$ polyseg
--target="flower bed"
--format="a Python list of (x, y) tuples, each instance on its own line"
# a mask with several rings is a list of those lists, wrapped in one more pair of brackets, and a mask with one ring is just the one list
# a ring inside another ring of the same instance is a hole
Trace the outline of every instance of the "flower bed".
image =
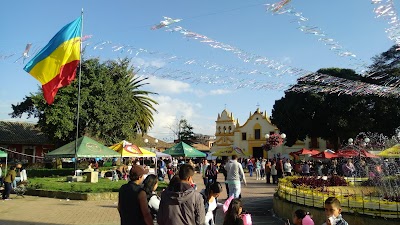
[[(286, 177), (279, 180), (277, 193), (279, 197), (287, 201), (310, 207), (323, 208), (324, 206), (324, 201), (329, 197), (337, 197), (341, 203), (343, 212), (354, 213), (390, 218), (399, 218), (400, 202), (392, 201), (385, 199), (377, 192), (378, 187), (347, 186), (347, 182), (339, 177), (336, 177), (323, 179), (316, 177)], [(343, 185), (341, 186), (329, 186), (332, 185)]]

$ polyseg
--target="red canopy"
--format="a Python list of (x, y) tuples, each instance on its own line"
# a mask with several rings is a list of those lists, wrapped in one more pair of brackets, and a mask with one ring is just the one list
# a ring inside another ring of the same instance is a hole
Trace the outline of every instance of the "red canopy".
[(360, 149), (361, 155), (361, 156), (369, 158), (379, 158), (379, 157), (371, 153), (370, 153), (367, 151), (363, 149), (361, 151)]
[(335, 153), (325, 152), (321, 152), (317, 154), (311, 156), (312, 158), (321, 159), (328, 159), (340, 157)]
[(303, 148), (295, 152), (291, 152), (290, 155), (294, 156), (295, 155), (314, 155), (319, 153), (319, 151), (317, 150), (310, 150)]
[(352, 157), (359, 156), (360, 153), (356, 150), (352, 149), (341, 149), (343, 150), (338, 150), (337, 153), (338, 156), (341, 157), (349, 158)]

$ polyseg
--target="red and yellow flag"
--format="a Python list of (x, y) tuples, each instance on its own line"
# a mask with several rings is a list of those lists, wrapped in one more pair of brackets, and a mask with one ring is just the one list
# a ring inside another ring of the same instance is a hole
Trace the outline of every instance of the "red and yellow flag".
[(52, 104), (55, 96), (59, 88), (69, 85), (75, 78), (76, 70), (80, 60), (81, 27), (82, 17), (79, 18), (73, 21), (62, 28), (50, 41), (43, 49), (28, 62), (24, 68), (24, 70), (41, 82), (45, 100), (48, 104)]

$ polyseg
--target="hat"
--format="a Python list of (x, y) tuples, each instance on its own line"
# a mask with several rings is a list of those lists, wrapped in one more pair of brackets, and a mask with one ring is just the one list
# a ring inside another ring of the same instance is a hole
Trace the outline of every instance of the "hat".
[(144, 169), (142, 166), (138, 165), (133, 165), (130, 171), (130, 176), (137, 176), (139, 177), (143, 175), (148, 173), (149, 171), (149, 169)]

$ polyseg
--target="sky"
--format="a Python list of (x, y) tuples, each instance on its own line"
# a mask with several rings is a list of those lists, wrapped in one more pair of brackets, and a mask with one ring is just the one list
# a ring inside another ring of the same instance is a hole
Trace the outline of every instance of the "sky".
[[(325, 0), (289, 1), (285, 7), (292, 7), (292, 11), (298, 12), (297, 16), (288, 13), (278, 14), (266, 10), (266, 4), (278, 3), (280, 0), (250, 0), (156, 1), (152, 0), (142, 1), (131, 0), (111, 1), (102, 0), (84, 1), (71, 0), (66, 2), (42, 0), (38, 1), (5, 1), (0, 9), (0, 27), (3, 31), (0, 37), (0, 121), (24, 121), (35, 122), (35, 118), (11, 118), (8, 114), (12, 112), (11, 104), (16, 104), (23, 101), (24, 97), (37, 91), (40, 83), (22, 69), (29, 60), (22, 57), (26, 44), (31, 42), (30, 57), (48, 42), (63, 26), (79, 17), (83, 7), (83, 36), (87, 37), (84, 43), (85, 49), (84, 58), (98, 57), (102, 60), (115, 60), (126, 57), (132, 59), (132, 67), (139, 69), (138, 76), (149, 77), (149, 84), (142, 88), (159, 94), (152, 97), (159, 103), (156, 107), (158, 113), (154, 114), (154, 126), (148, 134), (163, 141), (173, 141), (173, 134), (170, 128), (181, 118), (185, 118), (194, 128), (195, 133), (211, 135), (215, 134), (215, 122), (219, 113), (226, 109), (243, 124), (252, 112), (258, 108), (270, 115), (275, 102), (284, 96), (284, 92), (290, 85), (295, 84), (298, 74), (285, 74), (282, 68), (271, 67), (272, 63), (257, 66), (255, 60), (263, 56), (279, 65), (284, 65), (309, 71), (330, 67), (350, 68), (360, 70), (371, 62), (372, 57), (389, 49), (393, 44), (385, 30), (390, 27), (387, 20), (377, 18), (373, 10), (375, 6), (368, 0)], [(233, 51), (211, 46), (197, 38), (187, 38), (180, 32), (167, 30), (180, 26), (187, 31), (206, 36), (215, 43), (229, 45), (249, 57), (247, 61)], [(166, 28), (153, 30), (150, 28), (162, 21), (164, 16), (183, 20)], [(339, 51), (332, 50), (319, 38), (334, 39), (345, 50)], [(302, 24), (324, 33), (324, 37), (308, 33), (300, 30)], [(350, 52), (357, 57), (339, 55), (345, 52)], [(302, 22), (300, 18), (309, 19)]]

